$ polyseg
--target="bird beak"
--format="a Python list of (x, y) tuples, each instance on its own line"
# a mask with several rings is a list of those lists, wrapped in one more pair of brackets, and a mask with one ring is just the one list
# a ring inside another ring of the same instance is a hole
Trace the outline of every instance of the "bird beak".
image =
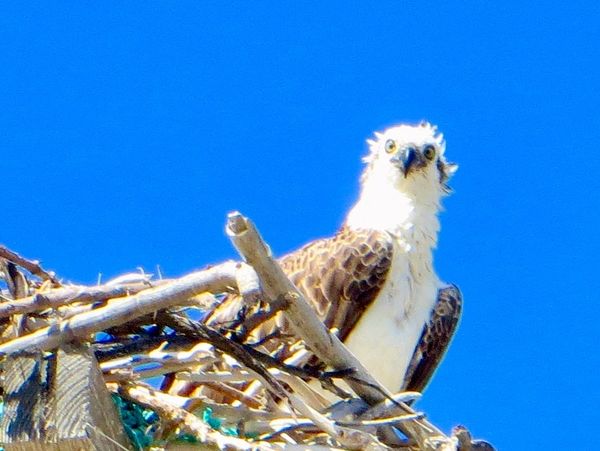
[(415, 162), (418, 160), (417, 156), (416, 151), (413, 147), (408, 147), (399, 152), (392, 158), (392, 162), (401, 170), (405, 177), (407, 176)]

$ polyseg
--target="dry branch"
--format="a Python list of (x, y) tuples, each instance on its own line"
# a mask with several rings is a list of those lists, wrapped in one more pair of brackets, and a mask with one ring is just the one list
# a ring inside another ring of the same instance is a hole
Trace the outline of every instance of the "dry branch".
[(3, 245), (0, 245), (0, 258), (3, 258), (25, 269), (35, 276), (39, 277), (43, 280), (48, 280), (55, 286), (60, 286), (60, 283), (53, 272), (48, 272), (42, 268), (38, 261), (33, 260), (29, 260), (12, 251)]
[(70, 304), (78, 303), (85, 304), (105, 301), (109, 299), (118, 298), (135, 294), (152, 286), (163, 285), (170, 282), (167, 280), (154, 281), (151, 285), (141, 282), (122, 285), (115, 285), (109, 284), (92, 287), (84, 286), (64, 286), (60, 288), (39, 292), (33, 295), (7, 303), (0, 304), (0, 319), (16, 314), (25, 314), (40, 311), (46, 308), (58, 308)]
[(127, 322), (132, 319), (180, 304), (184, 304), (186, 300), (203, 292), (225, 292), (235, 283), (235, 273), (238, 266), (235, 262), (228, 262), (199, 272), (190, 274), (179, 279), (168, 285), (144, 291), (134, 296), (111, 301), (108, 305), (73, 317), (54, 326), (41, 329), (33, 333), (0, 345), (0, 354), (8, 354), (27, 349), (48, 350), (55, 348), (62, 343), (78, 338), (85, 339), (91, 334)]

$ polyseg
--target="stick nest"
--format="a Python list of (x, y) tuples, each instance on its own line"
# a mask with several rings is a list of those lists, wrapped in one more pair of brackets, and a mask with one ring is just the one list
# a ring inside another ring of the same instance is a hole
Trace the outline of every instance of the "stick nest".
[[(143, 272), (128, 274), (92, 287), (65, 283), (36, 263), (0, 246), (0, 355), (5, 356), (31, 348), (51, 352), (64, 343), (76, 341), (90, 345), (136, 448), (264, 450), (279, 449), (389, 449), (395, 447), (411, 449), (485, 449), (485, 442), (473, 441), (464, 427), (447, 436), (408, 405), (421, 395), (414, 393), (391, 394), (374, 380), (331, 331), (326, 329), (298, 291), (285, 276), (250, 220), (235, 212), (229, 216), (226, 231), (246, 263), (227, 262), (175, 279), (154, 278)], [(210, 325), (203, 319), (224, 297), (239, 297), (239, 311), (226, 324)], [(276, 329), (266, 337), (253, 332), (278, 315), (293, 327), (284, 333)], [(285, 346), (286, 359), (279, 357)]]

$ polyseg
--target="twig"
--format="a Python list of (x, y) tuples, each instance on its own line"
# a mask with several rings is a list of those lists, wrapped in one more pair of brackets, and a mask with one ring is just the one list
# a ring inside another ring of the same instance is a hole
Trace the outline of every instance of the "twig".
[(417, 413), (380, 418), (372, 420), (352, 421), (337, 421), (336, 424), (347, 427), (360, 427), (364, 426), (387, 425), (392, 425), (399, 422), (408, 421), (424, 418), (424, 413), (418, 412)]
[(166, 308), (185, 303), (187, 299), (206, 291), (211, 292), (224, 292), (235, 283), (235, 273), (238, 265), (234, 262), (228, 262), (208, 269), (185, 276), (168, 285), (162, 287), (146, 290), (136, 295), (111, 301), (107, 306), (77, 315), (56, 325), (50, 326), (0, 345), (0, 354), (8, 354), (27, 349), (49, 350), (55, 348), (62, 343), (77, 338), (85, 338), (91, 334), (126, 322), (132, 319)]
[(32, 274), (39, 277), (43, 280), (48, 280), (55, 286), (60, 286), (60, 283), (53, 272), (48, 272), (41, 267), (38, 261), (34, 260), (29, 260), (10, 250), (5, 245), (0, 245), (0, 257), (12, 262), (19, 266), (21, 266)]
[(488, 442), (484, 440), (473, 440), (471, 435), (467, 428), (461, 425), (458, 425), (453, 428), (452, 432), (453, 436), (458, 440), (459, 446), (460, 451), (495, 451), (494, 446)]
[[(248, 356), (257, 361), (267, 368), (278, 369), (281, 373), (288, 374), (302, 378), (311, 378), (332, 384), (331, 379), (343, 377), (348, 371), (344, 370), (340, 371), (322, 371), (310, 366), (300, 367), (288, 364), (270, 355), (257, 350), (254, 345), (244, 344), (238, 344), (236, 340), (236, 344), (241, 347)], [(169, 312), (159, 312), (156, 319), (157, 324), (163, 324), (182, 334), (187, 334), (194, 333), (194, 328), (202, 327), (206, 328), (206, 325), (201, 325), (181, 315)], [(227, 353), (232, 351), (228, 348), (220, 348)], [(211, 342), (214, 343), (214, 337)]]
[(181, 335), (170, 335), (167, 337), (163, 335), (157, 336), (152, 336), (119, 337), (118, 341), (114, 342), (95, 342), (92, 347), (99, 362), (103, 362), (121, 357), (129, 356), (132, 354), (141, 354), (149, 352), (159, 347), (167, 340), (170, 347), (194, 346), (198, 341), (193, 337)]
[[(13, 300), (23, 298), (29, 294), (29, 284), (24, 274), (19, 269), (16, 264), (5, 259), (0, 259), (0, 271), (3, 273), (11, 295)], [(26, 327), (26, 319), (23, 315), (17, 314), (11, 317), (13, 328), (13, 335), (16, 337), (21, 336)]]
[(240, 326), (241, 330), (235, 333), (237, 340), (241, 342), (245, 341), (252, 332), (259, 326), (273, 317), (287, 306), (288, 300), (280, 298), (269, 303), (267, 308), (263, 309), (244, 319), (243, 323)]
[[(195, 371), (194, 373), (186, 372), (181, 372), (177, 374), (177, 379), (198, 383), (222, 382), (250, 382), (256, 379), (254, 373), (239, 369), (234, 369), (231, 371), (217, 371), (209, 372)], [(295, 377), (287, 373), (275, 368), (269, 368), (268, 371), (277, 379), (288, 384), (292, 389), (306, 400), (311, 407), (316, 406), (321, 409), (324, 407), (325, 400), (321, 395), (313, 391), (301, 378)]]
[(420, 398), (422, 394), (415, 392), (401, 392), (393, 395), (391, 398), (380, 403), (364, 411), (358, 415), (358, 420), (363, 421), (367, 421), (380, 418), (384, 416), (390, 416), (400, 414), (405, 414), (403, 409), (401, 407), (402, 403), (410, 402)]
[(15, 314), (25, 314), (43, 310), (47, 308), (56, 308), (75, 303), (92, 303), (105, 301), (109, 299), (132, 295), (155, 286), (162, 286), (170, 281), (164, 281), (157, 281), (151, 285), (144, 283), (138, 283), (122, 285), (104, 285), (91, 287), (81, 286), (65, 286), (45, 292), (39, 292), (33, 295), (16, 300), (6, 304), (0, 304), (0, 319)]
[(107, 361), (101, 363), (100, 368), (105, 374), (105, 379), (119, 379), (121, 375), (127, 374), (131, 377), (148, 378), (169, 373), (185, 370), (198, 365), (206, 365), (215, 363), (218, 359), (214, 356), (213, 347), (206, 343), (197, 343), (192, 349), (172, 352), (164, 351), (164, 345), (145, 354), (138, 354)]

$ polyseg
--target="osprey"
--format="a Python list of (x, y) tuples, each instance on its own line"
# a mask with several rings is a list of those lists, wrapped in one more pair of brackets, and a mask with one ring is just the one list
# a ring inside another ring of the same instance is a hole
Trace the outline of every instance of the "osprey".
[[(442, 358), (456, 328), (460, 316), (462, 300), (458, 287), (443, 284), (434, 272), (432, 252), (436, 245), (439, 228), (438, 213), (441, 209), (440, 200), (450, 191), (447, 182), (457, 167), (444, 159), (445, 142), (434, 126), (424, 122), (417, 125), (402, 125), (391, 127), (368, 141), (370, 152), (364, 159), (366, 166), (362, 175), (360, 195), (341, 228), (333, 238), (317, 240), (282, 258), (280, 263), (284, 271), (313, 306), (327, 327), (333, 330), (376, 379), (392, 392), (403, 390), (422, 391)], [(208, 324), (215, 325), (230, 321), (242, 304), (241, 298), (232, 296), (219, 305), (206, 319)], [(285, 323), (280, 317), (278, 323), (260, 333), (263, 337), (276, 327), (285, 328)]]

